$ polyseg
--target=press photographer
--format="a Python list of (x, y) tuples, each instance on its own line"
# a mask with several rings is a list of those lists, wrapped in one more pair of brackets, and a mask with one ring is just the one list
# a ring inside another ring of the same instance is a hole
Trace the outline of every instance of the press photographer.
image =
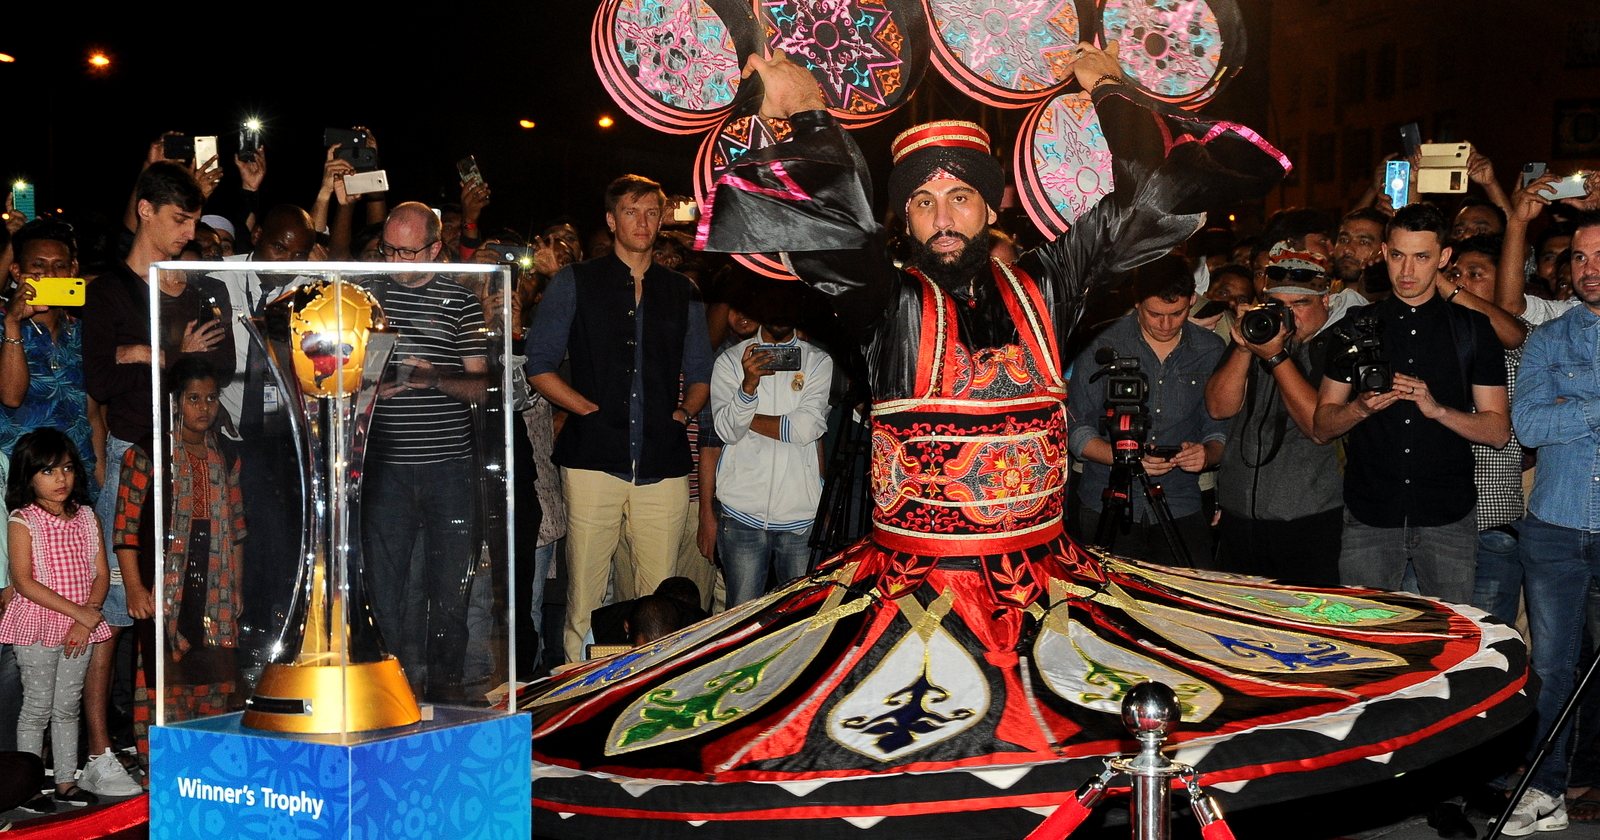
[[(1439, 209), (1423, 202), (1399, 209), (1387, 229), (1384, 255), (1394, 296), (1345, 315), (1347, 343), (1333, 348), (1318, 397), (1313, 436), (1326, 441), (1348, 433), (1344, 487), (1345, 514), (1340, 559), (1340, 583), (1399, 590), (1408, 563), (1414, 568), (1421, 594), (1463, 604), (1472, 598), (1477, 537), (1475, 518), (1476, 492), (1470, 443), (1502, 447), (1510, 437), (1503, 352), (1489, 319), (1454, 300), (1461, 292), (1439, 293), (1440, 277), (1451, 253), (1444, 245), (1447, 223)], [(1388, 384), (1373, 364), (1381, 358), (1393, 369)]]
[[(1218, 462), (1223, 450), (1224, 426), (1207, 414), (1203, 402), (1205, 382), (1224, 350), (1221, 338), (1187, 321), (1194, 296), (1194, 278), (1180, 257), (1167, 255), (1134, 271), (1132, 283), (1137, 302), (1133, 312), (1115, 321), (1076, 358), (1068, 391), (1068, 410), (1073, 421), (1069, 435), (1069, 450), (1084, 466), (1077, 493), (1080, 503), (1077, 534), (1088, 540), (1097, 535), (1105, 490), (1110, 485), (1115, 452), (1111, 435), (1092, 419), (1106, 414), (1106, 389), (1089, 379), (1103, 367), (1094, 360), (1102, 348), (1109, 348), (1117, 357), (1135, 359), (1148, 382), (1148, 434), (1142, 441), (1158, 448), (1143, 450), (1136, 461), (1145, 474), (1158, 481), (1172, 514), (1174, 529), (1196, 565), (1211, 566), (1211, 533), (1201, 503), (1198, 474)], [(1117, 554), (1170, 565), (1184, 565), (1180, 552), (1174, 552), (1148, 499), (1136, 491), (1132, 494), (1129, 532), (1116, 537)]]
[(1265, 269), (1267, 302), (1245, 311), (1232, 328), (1233, 343), (1205, 388), (1206, 408), (1214, 418), (1231, 421), (1218, 475), (1222, 567), (1228, 570), (1313, 585), (1336, 586), (1343, 509), (1336, 450), (1313, 435), (1317, 390), (1330, 343), (1338, 340), (1329, 326), (1329, 261), (1323, 254), (1295, 249), (1288, 241), (1272, 246)]

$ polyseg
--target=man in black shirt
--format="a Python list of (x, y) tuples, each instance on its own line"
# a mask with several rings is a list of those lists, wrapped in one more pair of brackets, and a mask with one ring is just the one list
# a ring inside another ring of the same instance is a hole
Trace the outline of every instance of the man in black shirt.
[(1348, 434), (1344, 496), (1346, 508), (1340, 563), (1341, 583), (1399, 590), (1408, 561), (1413, 566), (1421, 593), (1457, 603), (1469, 602), (1473, 593), (1476, 532), (1474, 513), (1476, 498), (1470, 442), (1499, 448), (1509, 440), (1510, 426), (1502, 351), (1487, 317), (1452, 303), (1457, 291), (1442, 275), (1451, 251), (1444, 245), (1447, 223), (1438, 209), (1428, 203), (1401, 208), (1388, 225), (1384, 256), (1393, 288), (1393, 297), (1345, 314), (1345, 333), (1371, 318), (1394, 376), (1391, 389), (1355, 391), (1353, 359), (1346, 342), (1334, 342), (1321, 388), (1314, 423), (1316, 437), (1325, 440)]

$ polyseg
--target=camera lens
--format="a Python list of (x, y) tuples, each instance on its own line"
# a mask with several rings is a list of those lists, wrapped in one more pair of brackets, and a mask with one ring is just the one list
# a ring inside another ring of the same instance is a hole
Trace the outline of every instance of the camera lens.
[(1246, 310), (1240, 320), (1240, 332), (1248, 343), (1260, 345), (1270, 341), (1278, 334), (1282, 320), (1281, 312), (1278, 307), (1263, 305)]

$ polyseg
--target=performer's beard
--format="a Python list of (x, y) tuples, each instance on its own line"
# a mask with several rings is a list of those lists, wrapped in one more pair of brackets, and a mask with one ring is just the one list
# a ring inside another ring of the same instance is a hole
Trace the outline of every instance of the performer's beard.
[[(955, 231), (944, 231), (936, 234), (925, 241), (912, 240), (911, 264), (928, 278), (948, 291), (966, 290), (970, 282), (988, 263), (993, 242), (987, 226), (971, 239)], [(953, 237), (966, 243), (962, 250), (941, 254), (932, 250), (931, 243), (943, 237)]]

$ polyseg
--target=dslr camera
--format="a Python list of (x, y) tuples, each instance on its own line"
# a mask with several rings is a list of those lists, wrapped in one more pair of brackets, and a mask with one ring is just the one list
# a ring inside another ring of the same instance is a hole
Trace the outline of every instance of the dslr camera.
[(1352, 384), (1358, 392), (1387, 392), (1393, 388), (1393, 371), (1382, 342), (1381, 323), (1374, 316), (1363, 316), (1352, 321), (1342, 322), (1333, 329), (1343, 348), (1336, 358), (1342, 367), (1350, 371)]
[(1262, 345), (1272, 340), (1282, 328), (1291, 337), (1297, 328), (1292, 310), (1281, 302), (1273, 300), (1246, 309), (1240, 317), (1239, 326), (1241, 335), (1251, 344)]

